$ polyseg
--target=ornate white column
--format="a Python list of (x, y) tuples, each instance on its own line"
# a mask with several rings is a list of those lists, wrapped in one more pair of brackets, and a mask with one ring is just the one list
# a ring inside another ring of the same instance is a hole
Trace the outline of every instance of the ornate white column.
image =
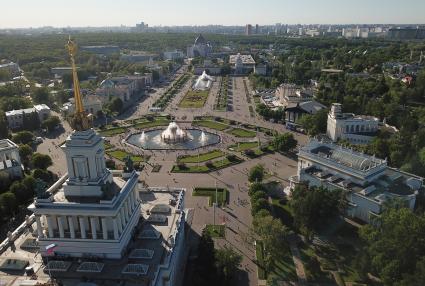
[(70, 237), (73, 239), (75, 239), (75, 235), (74, 220), (72, 216), (69, 216), (68, 219), (69, 228), (70, 232)]
[(49, 238), (53, 238), (54, 237), (53, 222), (53, 217), (51, 215), (47, 215), (49, 216), (45, 216), (47, 217), (47, 221), (48, 227)]
[(118, 229), (121, 234), (123, 230), (122, 218), (121, 215), (121, 212), (118, 212), (117, 217), (117, 219)]
[(86, 239), (86, 229), (85, 224), (84, 217), (79, 217), (80, 228), (81, 236), (82, 239)]
[(123, 206), (120, 211), (122, 221), (122, 225), (123, 229), (124, 229), (126, 225), (126, 220), (127, 222), (125, 211)]
[(36, 215), (35, 218), (36, 216), (36, 224), (38, 236), (39, 238), (43, 238), (44, 237), (42, 228), (40, 215)]
[(117, 240), (119, 239), (118, 226), (117, 217), (113, 218), (114, 236), (114, 239)]
[(58, 216), (57, 219), (58, 226), (60, 238), (64, 238), (64, 233), (63, 218), (62, 216)]
[(108, 239), (108, 234), (107, 223), (107, 219), (106, 217), (102, 217), (101, 219), (102, 227), (103, 235), (103, 239), (106, 239), (104, 240)]
[(128, 201), (127, 199), (124, 203), (124, 211), (126, 219), (127, 223), (128, 222), (130, 218), (130, 214), (128, 204), (129, 206)]
[(96, 219), (98, 218), (95, 217), (90, 217), (90, 221), (92, 233), (92, 239), (97, 239), (96, 223)]
[(134, 200), (134, 204), (137, 205), (138, 201), (139, 192), (135, 190), (134, 189), (132, 193)]

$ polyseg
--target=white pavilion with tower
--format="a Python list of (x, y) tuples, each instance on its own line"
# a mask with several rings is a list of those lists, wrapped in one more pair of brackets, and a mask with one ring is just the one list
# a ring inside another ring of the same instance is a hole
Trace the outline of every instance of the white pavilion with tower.
[(141, 214), (140, 202), (137, 188), (139, 174), (135, 171), (127, 168), (125, 172), (114, 175), (106, 166), (104, 156), (104, 140), (90, 126), (90, 119), (84, 112), (74, 60), (76, 49), (75, 43), (70, 38), (68, 45), (73, 70), (74, 86), (74, 94), (76, 105), (76, 109), (73, 121), (73, 132), (61, 147), (65, 152), (68, 172), (47, 190), (39, 193), (33, 204), (28, 207), (35, 214), (38, 240), (41, 256), (49, 255), (45, 247), (55, 244), (54, 255), (69, 257), (96, 257), (110, 259), (119, 259), (124, 256), (128, 244), (133, 235)]

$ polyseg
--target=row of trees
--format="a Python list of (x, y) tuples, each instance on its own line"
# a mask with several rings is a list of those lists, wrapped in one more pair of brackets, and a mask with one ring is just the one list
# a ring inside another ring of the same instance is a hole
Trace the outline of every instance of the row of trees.
[(198, 256), (195, 262), (195, 267), (193, 275), (192, 284), (195, 286), (232, 285), (231, 280), (234, 276), (242, 260), (242, 256), (231, 248), (226, 246), (220, 249), (215, 249), (213, 240), (208, 231), (204, 230), (200, 239), (198, 247)]

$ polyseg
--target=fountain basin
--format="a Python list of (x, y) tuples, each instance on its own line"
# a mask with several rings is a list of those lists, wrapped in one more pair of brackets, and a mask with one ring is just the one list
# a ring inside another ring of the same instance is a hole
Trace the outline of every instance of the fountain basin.
[(132, 134), (127, 137), (126, 142), (140, 148), (147, 150), (191, 150), (208, 146), (220, 143), (221, 139), (219, 135), (209, 132), (198, 129), (184, 129), (185, 135), (184, 140), (164, 140), (164, 129), (156, 129), (152, 130), (148, 130), (137, 133)]

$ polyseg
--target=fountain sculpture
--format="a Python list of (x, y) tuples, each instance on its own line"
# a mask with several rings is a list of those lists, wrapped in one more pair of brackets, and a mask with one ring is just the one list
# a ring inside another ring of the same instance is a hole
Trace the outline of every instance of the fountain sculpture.
[(187, 140), (187, 135), (186, 131), (182, 129), (178, 126), (176, 122), (171, 122), (168, 126), (161, 134), (161, 139), (165, 142), (171, 142), (169, 143), (178, 142), (183, 142)]

